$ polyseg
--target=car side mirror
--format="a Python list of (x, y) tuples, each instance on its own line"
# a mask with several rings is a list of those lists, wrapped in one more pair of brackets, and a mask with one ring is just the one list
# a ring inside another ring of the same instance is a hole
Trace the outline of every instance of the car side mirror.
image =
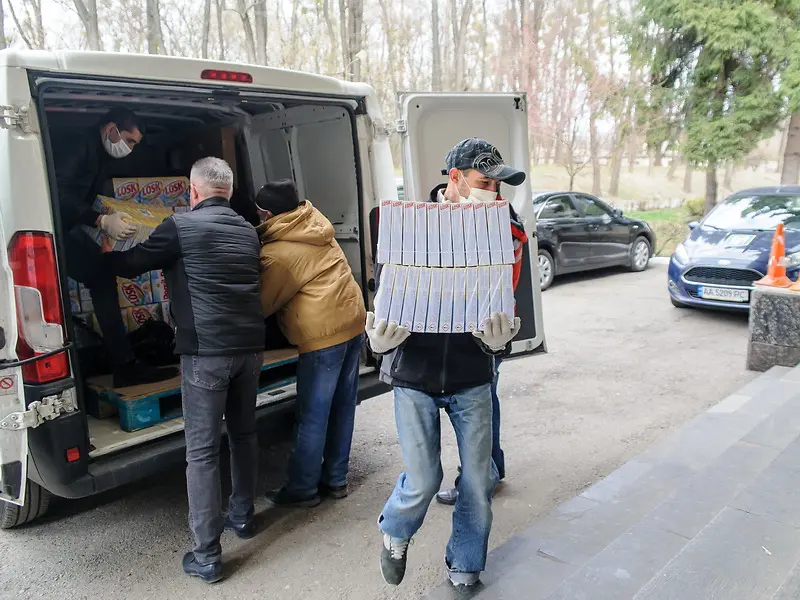
[(700, 223), (697, 221), (693, 221), (689, 223), (688, 224), (688, 228), (691, 230), (693, 230), (699, 227)]
[(617, 208), (613, 209), (612, 214), (614, 217), (615, 218), (619, 218), (623, 217), (623, 211), (620, 209), (615, 209)]

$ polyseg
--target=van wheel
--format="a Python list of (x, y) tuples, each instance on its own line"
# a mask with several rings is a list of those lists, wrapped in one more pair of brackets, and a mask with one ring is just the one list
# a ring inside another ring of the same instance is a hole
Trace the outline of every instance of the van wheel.
[(31, 522), (47, 513), (49, 507), (52, 494), (33, 481), (28, 480), (27, 482), (24, 506), (20, 506), (3, 501), (0, 501), (0, 529), (10, 529)]

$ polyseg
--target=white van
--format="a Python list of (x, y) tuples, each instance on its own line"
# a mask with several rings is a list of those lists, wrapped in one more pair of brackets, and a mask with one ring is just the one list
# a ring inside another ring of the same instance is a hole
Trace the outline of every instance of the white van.
[[(235, 200), (251, 198), (266, 180), (292, 176), (302, 193), (336, 225), (336, 236), (370, 305), (374, 286), (370, 216), (380, 200), (398, 197), (388, 136), (402, 135), (406, 198), (422, 201), (442, 179), (441, 172), (447, 150), (464, 137), (483, 136), (498, 147), (506, 161), (523, 169), (529, 164), (526, 96), (519, 94), (481, 95), (408, 94), (402, 97), (397, 123), (386, 124), (371, 87), (316, 75), (254, 66), (156, 56), (79, 52), (6, 51), (0, 54), (0, 414), (0, 527), (11, 528), (44, 515), (52, 495), (78, 499), (138, 480), (184, 460), (182, 419), (176, 418), (134, 431), (124, 431), (117, 417), (98, 418), (87, 413), (89, 386), (81, 375), (62, 253), (53, 148), (67, 146), (72, 133), (89, 129), (113, 106), (128, 106), (144, 119), (148, 131), (143, 144), (128, 158), (113, 162), (111, 177), (184, 176), (195, 159), (213, 153), (229, 161), (236, 172)], [(504, 188), (531, 235), (517, 296), (517, 310), (524, 328), (513, 345), (514, 355), (544, 350), (539, 281), (530, 257), (537, 255), (530, 189), (528, 182), (516, 189)], [(266, 418), (292, 403), (294, 366), (290, 360), (274, 375), (266, 371), (259, 402), (259, 418)], [(360, 399), (388, 391), (378, 380), (375, 360), (365, 352)]]

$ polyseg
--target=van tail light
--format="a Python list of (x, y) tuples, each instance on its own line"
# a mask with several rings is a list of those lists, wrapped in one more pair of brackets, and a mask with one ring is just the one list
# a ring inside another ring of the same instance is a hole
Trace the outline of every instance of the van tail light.
[[(43, 232), (20, 232), (13, 237), (9, 250), (9, 260), (14, 280), (19, 332), (17, 353), (20, 360), (27, 360), (58, 349), (64, 345), (64, 316), (61, 298), (61, 288), (56, 263), (54, 240), (51, 234)], [(70, 373), (67, 353), (65, 351), (22, 365), (25, 383), (40, 384), (47, 383), (68, 377)]]
[(201, 73), (201, 79), (208, 80), (229, 82), (242, 83), (253, 83), (253, 78), (251, 73), (222, 70), (205, 69)]

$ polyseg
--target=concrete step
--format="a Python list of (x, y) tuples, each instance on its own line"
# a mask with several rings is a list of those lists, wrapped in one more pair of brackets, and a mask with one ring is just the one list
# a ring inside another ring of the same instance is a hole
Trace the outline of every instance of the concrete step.
[[(793, 500), (776, 492), (800, 446), (800, 371), (781, 367), (772, 369), (681, 428), (667, 440), (656, 445), (566, 503), (490, 554), (482, 588), (474, 591), (470, 597), (564, 600), (592, 600), (721, 598), (735, 600), (740, 596), (717, 594), (710, 586), (705, 594), (683, 594), (687, 586), (712, 585), (725, 560), (708, 558), (701, 575), (684, 576), (695, 572), (688, 565), (714, 552), (721, 556), (737, 543), (749, 549), (731, 560), (754, 559), (752, 572), (741, 566), (741, 579), (752, 583), (750, 589), (742, 582), (730, 584), (748, 594), (755, 584), (776, 593), (800, 558), (800, 539), (796, 545), (797, 555), (790, 549), (795, 540), (793, 527), (774, 527), (775, 518), (794, 519)], [(444, 585), (427, 596), (431, 599), (459, 598), (451, 586)], [(750, 556), (754, 546), (773, 567), (759, 572), (759, 556)], [(769, 536), (753, 538), (754, 532), (762, 525)], [(781, 558), (769, 554), (771, 544)], [(682, 595), (672, 596), (673, 585)], [(800, 480), (795, 488), (800, 496)], [(750, 600), (761, 596), (741, 596)]]

